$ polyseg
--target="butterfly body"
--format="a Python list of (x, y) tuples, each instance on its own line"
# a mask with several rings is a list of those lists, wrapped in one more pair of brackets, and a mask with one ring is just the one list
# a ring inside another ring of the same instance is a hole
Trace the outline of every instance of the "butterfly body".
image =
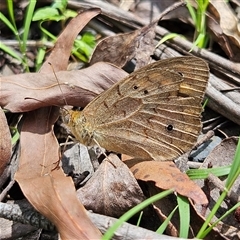
[(126, 154), (138, 158), (151, 159), (163, 161), (166, 160), (171, 160), (191, 149), (195, 142), (201, 130), (201, 114), (202, 110), (201, 103), (207, 84), (209, 73), (208, 65), (201, 59), (194, 57), (178, 57), (176, 58), (159, 61), (148, 65), (136, 71), (117, 83), (90, 102), (81, 112), (71, 111), (68, 124), (73, 134), (77, 140), (86, 145), (93, 145), (97, 143), (102, 147), (108, 150)]

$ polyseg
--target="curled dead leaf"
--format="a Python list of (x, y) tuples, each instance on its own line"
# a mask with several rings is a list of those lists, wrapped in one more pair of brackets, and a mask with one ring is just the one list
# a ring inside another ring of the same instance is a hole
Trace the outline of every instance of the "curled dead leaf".
[(133, 173), (136, 179), (148, 182), (148, 181), (155, 182), (155, 186), (161, 189), (175, 189), (176, 192), (182, 195), (190, 198), (197, 204), (206, 205), (208, 201), (206, 196), (199, 186), (192, 181), (185, 173), (180, 172), (180, 171), (173, 162), (168, 161), (164, 162), (156, 161), (148, 161), (137, 159), (131, 159), (124, 161)]
[[(152, 55), (155, 48), (154, 41), (155, 31), (155, 27), (158, 21), (155, 21), (142, 28), (132, 32), (128, 33), (119, 34), (112, 36), (106, 38), (99, 42), (94, 51), (90, 61), (91, 65), (99, 61), (110, 62), (117, 66), (122, 67), (126, 64), (126, 62), (131, 60), (132, 58), (136, 58), (137, 62), (137, 67), (135, 68), (140, 68), (144, 66), (149, 63), (150, 56)], [(121, 49), (121, 51), (116, 51), (116, 49)]]
[(86, 185), (78, 190), (78, 197), (86, 208), (91, 210), (95, 212), (110, 216), (119, 217), (127, 211), (138, 204), (142, 202), (145, 198), (141, 189), (138, 184), (136, 180), (125, 164), (114, 154), (109, 155), (107, 160), (104, 160), (92, 177), (86, 184)]
[(240, 58), (239, 50), (240, 46), (240, 31), (239, 26), (238, 19), (234, 12), (232, 10), (228, 3), (224, 1), (211, 1), (210, 0), (208, 9), (212, 16), (208, 21), (209, 23), (209, 27), (214, 37), (223, 50), (230, 58), (231, 59), (239, 62)]
[[(95, 227), (88, 217), (84, 208), (77, 198), (74, 186), (72, 180), (66, 177), (62, 170), (57, 165), (59, 161), (59, 146), (57, 141), (53, 132), (53, 125), (58, 117), (59, 108), (53, 107), (43, 107), (31, 112), (25, 113), (23, 119), (21, 135), (21, 150), (19, 168), (15, 176), (24, 194), (31, 204), (41, 213), (50, 219), (56, 226), (60, 234), (61, 239), (100, 239), (101, 235), (100, 231)], [(97, 15), (100, 11), (95, 9), (83, 12), (71, 21), (59, 37), (53, 52), (50, 56), (49, 61), (56, 61), (55, 71), (66, 69), (73, 41), (80, 31), (93, 17)], [(4, 97), (1, 96), (1, 103), (5, 101), (5, 105), (10, 104), (12, 109), (29, 111), (29, 108), (24, 108), (21, 103), (18, 107), (9, 94), (5, 91)], [(48, 73), (53, 71), (46, 62), (41, 69), (41, 73)], [(62, 55), (62, 46), (67, 47), (64, 51), (65, 55)], [(25, 95), (21, 95), (20, 99), (25, 101)], [(38, 84), (35, 78), (34, 84)], [(20, 84), (19, 87), (26, 88)], [(43, 96), (46, 89), (44, 87)], [(36, 99), (37, 96), (32, 96)]]
[(0, 140), (0, 177), (3, 172), (10, 159), (12, 150), (11, 141), (11, 136), (6, 118), (4, 113), (1, 107), (0, 108), (0, 135), (1, 133)]
[[(104, 63), (98, 63), (90, 67), (82, 70), (66, 71), (61, 71), (56, 73), (58, 80), (58, 82), (53, 72), (49, 73), (28, 73), (3, 77), (0, 80), (1, 88), (0, 105), (13, 112), (21, 112), (30, 111), (41, 107), (50, 106), (59, 106), (66, 105), (66, 101), (70, 105), (83, 107), (101, 92), (109, 88), (112, 84), (125, 77), (128, 73), (110, 64)], [(61, 86), (61, 90), (59, 87), (59, 82)]]

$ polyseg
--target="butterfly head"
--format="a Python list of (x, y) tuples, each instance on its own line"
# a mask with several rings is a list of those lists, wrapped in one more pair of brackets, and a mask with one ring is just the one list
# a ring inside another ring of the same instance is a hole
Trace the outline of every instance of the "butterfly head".
[(95, 144), (93, 140), (93, 131), (89, 130), (88, 125), (87, 127), (86, 119), (82, 111), (74, 110), (67, 110), (67, 112), (64, 108), (64, 110), (62, 113), (63, 122), (68, 126), (71, 132), (76, 139), (78, 141), (83, 144), (87, 146), (90, 146)]

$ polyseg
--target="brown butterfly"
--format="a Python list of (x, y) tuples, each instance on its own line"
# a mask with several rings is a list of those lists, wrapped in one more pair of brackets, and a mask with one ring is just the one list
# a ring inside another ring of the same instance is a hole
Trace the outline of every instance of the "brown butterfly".
[(72, 133), (79, 142), (88, 146), (98, 144), (105, 149), (119, 153), (123, 153), (135, 157), (145, 159), (152, 159), (161, 161), (174, 159), (192, 148), (201, 130), (201, 116), (202, 108), (201, 103), (203, 99), (209, 76), (209, 69), (206, 62), (196, 57), (188, 56), (163, 60), (150, 64), (134, 72), (127, 77), (118, 82), (97, 97), (86, 106), (83, 111), (69, 111), (68, 124)]

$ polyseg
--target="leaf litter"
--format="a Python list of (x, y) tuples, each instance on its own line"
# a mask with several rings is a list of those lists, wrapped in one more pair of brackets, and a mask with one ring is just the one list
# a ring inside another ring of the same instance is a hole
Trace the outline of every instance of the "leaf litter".
[[(58, 181), (67, 181), (59, 177), (63, 173), (56, 165), (59, 160), (56, 141), (50, 128), (56, 120), (58, 114), (58, 110), (54, 108), (39, 108), (51, 105), (64, 105), (63, 98), (69, 104), (77, 106), (83, 106), (99, 93), (110, 85), (115, 81), (119, 80), (125, 76), (125, 72), (111, 65), (102, 63), (98, 63), (84, 70), (67, 72), (57, 72), (65, 68), (66, 63), (56, 61), (56, 54), (59, 54), (58, 47), (62, 45), (57, 43), (64, 37), (64, 49), (66, 49), (65, 56), (69, 55), (70, 44), (66, 44), (66, 33), (69, 29), (67, 27), (58, 40), (48, 60), (53, 66), (62, 89), (61, 92), (51, 69), (46, 61), (39, 73), (33, 74), (21, 74), (17, 82), (14, 77), (6, 77), (3, 79), (6, 104), (4, 106), (12, 111), (29, 111), (35, 109), (34, 111), (26, 114), (22, 129), (21, 140), (22, 147), (21, 158), (31, 160), (26, 163), (20, 165), (19, 171), (16, 174), (16, 179), (19, 183), (25, 195), (32, 204), (32, 205), (46, 216), (57, 226), (58, 230), (62, 236), (67, 236), (75, 233), (75, 228), (69, 230), (63, 227), (66, 226), (60, 219), (48, 212), (48, 208), (55, 213), (55, 205), (52, 210), (52, 202), (48, 200), (49, 206), (43, 210), (42, 199), (40, 197), (49, 196), (51, 191), (57, 193), (52, 195), (52, 199), (57, 199), (61, 208), (57, 209), (60, 214), (64, 212), (65, 207), (63, 198), (59, 198), (58, 187)], [(123, 174), (114, 171), (107, 161), (104, 161), (96, 173), (96, 177), (92, 177), (84, 187), (79, 190), (79, 197), (86, 207), (101, 213), (115, 216), (119, 216), (132, 207), (144, 199), (143, 195), (140, 190), (130, 172), (124, 165), (117, 167), (117, 171), (124, 169)], [(153, 163), (147, 162), (144, 166), (138, 165), (137, 169), (149, 173), (150, 179), (136, 177), (147, 182), (152, 179), (158, 183), (159, 181), (152, 171)], [(133, 44), (123, 46), (127, 48), (133, 48), (132, 52), (136, 51), (135, 47), (138, 35), (150, 30), (146, 26), (142, 30), (138, 30), (133, 33)], [(41, 182), (43, 177), (46, 188), (41, 191), (42, 195), (37, 197), (31, 191)], [(35, 160), (33, 165), (31, 150), (26, 151), (24, 145), (29, 146), (37, 152), (41, 152)], [(134, 194), (134, 188), (130, 188), (129, 192), (127, 191), (126, 176), (130, 176), (132, 182), (129, 186), (135, 186), (136, 194)], [(95, 197), (91, 194), (95, 188), (102, 190), (97, 198), (99, 205), (95, 203)], [(19, 98), (11, 101), (12, 91), (17, 91), (22, 93)], [(188, 191), (192, 192), (199, 188), (190, 181), (188, 181), (190, 188)], [(31, 175), (28, 175), (27, 180), (32, 179), (30, 186), (28, 181), (25, 180), (25, 172), (31, 170)], [(174, 174), (166, 176), (168, 182), (177, 177)], [(195, 198), (195, 202), (206, 204), (206, 199), (200, 200), (195, 197), (189, 196)], [(177, 188), (180, 179), (176, 179), (177, 183), (170, 186)], [(77, 80), (80, 73), (84, 78), (81, 77), (81, 85)], [(116, 62), (119, 66), (124, 65), (126, 61)], [(81, 225), (79, 230), (82, 234), (84, 228)], [(172, 165), (163, 168), (172, 170)], [(32, 133), (35, 134), (36, 141), (31, 137)], [(187, 192), (179, 191), (184, 195), (188, 196)], [(73, 183), (71, 187), (72, 190), (71, 194), (73, 198)], [(86, 220), (90, 229), (92, 228), (90, 223)], [(56, 153), (50, 154), (54, 148)], [(43, 132), (39, 131), (41, 124)], [(52, 121), (50, 117), (56, 115)], [(69, 42), (73, 41), (74, 38), (70, 38)], [(152, 54), (153, 48), (151, 50), (148, 55)], [(68, 218), (65, 221), (72, 217), (70, 213)], [(185, 176), (180, 176), (183, 181)], [(117, 175), (121, 179), (115, 179)], [(68, 79), (67, 84), (64, 80)], [(154, 28), (155, 24), (150, 26)], [(40, 119), (46, 119), (45, 122)], [(66, 97), (62, 96), (63, 92)], [(35, 81), (31, 81), (34, 77)], [(164, 185), (160, 184), (160, 188)], [(102, 187), (99, 187), (99, 182)], [(39, 81), (43, 79), (46, 81)], [(15, 89), (11, 87), (14, 85)]]
[[(74, 185), (70, 177), (66, 177), (61, 168), (55, 165), (60, 161), (59, 150), (59, 146), (53, 131), (53, 125), (57, 120), (59, 113), (58, 107), (45, 107), (29, 112), (24, 115), (24, 119), (21, 131), (21, 151), (19, 168), (16, 173), (15, 178), (18, 182), (25, 196), (34, 207), (41, 213), (50, 219), (54, 223), (58, 230), (62, 239), (99, 239), (101, 235), (100, 231), (94, 226), (88, 217), (85, 209), (76, 196)], [(56, 62), (54, 66), (55, 71), (66, 69), (71, 47), (76, 36), (81, 28), (93, 17), (100, 13), (98, 9), (87, 11), (79, 15), (71, 21), (63, 33), (58, 37), (58, 43), (47, 60)], [(46, 73), (53, 71), (46, 62), (41, 69), (41, 73)], [(58, 46), (61, 46), (61, 42), (64, 43), (65, 50), (68, 54), (63, 55)], [(67, 34), (70, 30), (72, 35)], [(62, 61), (54, 61), (57, 59)], [(61, 52), (61, 58), (59, 56)]]
[[(60, 167), (55, 167), (59, 160), (58, 145), (53, 133), (53, 126), (58, 116), (58, 108), (54, 107), (39, 109), (50, 105), (57, 106), (64, 105), (64, 97), (69, 105), (79, 106), (83, 107), (102, 91), (110, 87), (112, 83), (125, 77), (126, 73), (112, 65), (104, 63), (97, 63), (90, 67), (80, 71), (67, 72), (61, 71), (66, 69), (67, 63), (75, 33), (68, 39), (69, 33), (73, 28), (77, 31), (93, 17), (98, 14), (98, 10), (94, 10), (78, 15), (85, 20), (81, 24), (78, 18), (74, 19), (59, 38), (50, 56), (42, 68), (40, 73), (19, 75), (12, 77), (2, 77), (3, 95), (0, 100), (1, 105), (14, 112), (33, 111), (25, 114), (21, 134), (21, 154), (20, 165), (16, 177), (25, 195), (35, 208), (50, 219), (57, 227), (62, 239), (81, 235), (84, 239), (91, 238), (91, 231), (94, 237), (99, 238), (100, 234), (88, 219), (81, 203), (77, 200), (72, 180), (64, 175)], [(82, 202), (86, 201), (85, 195), (93, 198), (86, 203), (87, 208), (95, 210), (105, 214), (118, 216), (129, 207), (125, 208), (129, 202), (132, 206), (144, 198), (136, 183), (132, 177), (131, 172), (118, 162), (119, 166), (116, 169), (105, 159), (94, 177), (84, 187), (77, 190)], [(163, 163), (149, 162), (133, 164), (131, 169), (137, 178), (147, 182), (155, 182), (154, 187), (148, 188), (156, 191), (170, 187), (175, 188), (178, 193), (191, 198), (198, 204), (206, 204), (206, 198), (201, 189), (183, 175), (176, 170), (170, 162), (169, 166), (159, 167)], [(104, 205), (94, 206), (94, 200), (95, 196), (90, 193), (97, 188), (107, 192), (98, 197), (98, 202)], [(60, 91), (48, 62), (52, 64), (62, 87), (64, 96)], [(126, 191), (126, 182), (120, 183), (128, 175), (134, 190)], [(132, 34), (134, 44), (125, 47), (134, 53), (137, 49), (131, 50), (136, 43), (136, 32), (142, 33), (141, 29)], [(112, 178), (120, 185), (119, 191), (112, 190)], [(234, 152), (235, 146), (230, 150), (222, 149), (225, 145), (219, 145), (221, 153), (227, 153)], [(118, 63), (116, 58), (117, 65), (122, 66), (126, 63), (127, 56), (122, 55), (122, 60)], [(128, 201), (120, 200), (121, 194), (134, 198)], [(216, 151), (212, 155), (215, 160), (220, 153)], [(134, 195), (134, 191), (142, 197), (141, 199)], [(81, 74), (81, 82), (77, 81)], [(122, 178), (118, 170), (123, 172)], [(120, 34), (120, 40), (125, 36)], [(114, 179), (117, 175), (121, 179)], [(172, 184), (167, 186), (168, 181)], [(114, 37), (110, 43), (115, 41)], [(80, 27), (75, 25), (80, 23)], [(107, 57), (112, 55), (107, 53)], [(61, 218), (64, 214), (65, 219)], [(198, 221), (195, 225), (200, 224)], [(114, 51), (110, 49), (110, 53)], [(160, 167), (162, 171), (158, 171)], [(132, 191), (133, 195), (129, 195)]]

